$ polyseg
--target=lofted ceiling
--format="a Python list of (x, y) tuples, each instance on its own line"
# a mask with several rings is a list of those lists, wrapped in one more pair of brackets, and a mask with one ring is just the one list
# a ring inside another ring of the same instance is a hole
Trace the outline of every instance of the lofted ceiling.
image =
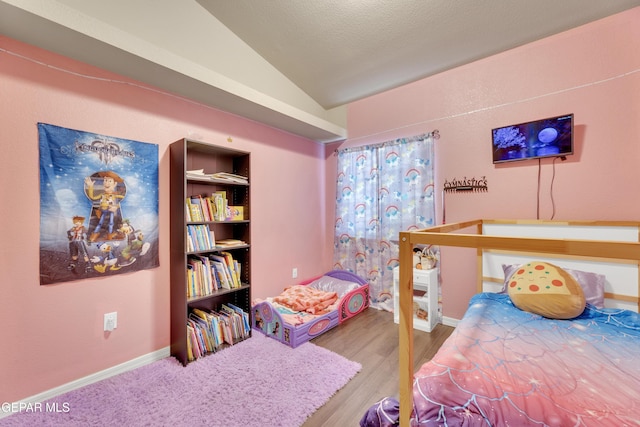
[(127, 76), (195, 101), (258, 121), (319, 142), (346, 139), (346, 104), (640, 5), (640, 0), (315, 0), (54, 0), (35, 2), (31, 0), (0, 0), (0, 34)]

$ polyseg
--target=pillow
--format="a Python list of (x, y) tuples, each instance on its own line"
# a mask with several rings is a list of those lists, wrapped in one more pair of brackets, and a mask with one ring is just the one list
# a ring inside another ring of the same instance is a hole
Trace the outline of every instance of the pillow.
[(361, 285), (357, 283), (328, 276), (325, 275), (318, 278), (307, 285), (308, 286), (315, 289), (327, 292), (336, 292), (339, 298), (356, 289), (360, 287)]
[(532, 261), (519, 267), (511, 276), (508, 282), (508, 294), (514, 304), (522, 310), (534, 313), (551, 319), (571, 319), (581, 315), (585, 308), (585, 297), (581, 287), (573, 276), (561, 268), (550, 263), (539, 261)]
[[(591, 272), (565, 268), (565, 270), (575, 278), (582, 288), (587, 303), (599, 309), (604, 308), (604, 291), (606, 279), (604, 275)], [(507, 288), (508, 280), (520, 265), (502, 265), (505, 279), (503, 287), (500, 293), (507, 293)]]

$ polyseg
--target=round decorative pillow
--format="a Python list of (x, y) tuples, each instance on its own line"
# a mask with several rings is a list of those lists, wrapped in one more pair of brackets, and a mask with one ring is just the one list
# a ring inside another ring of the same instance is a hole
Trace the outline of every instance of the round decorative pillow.
[(515, 305), (522, 310), (534, 313), (548, 318), (559, 319), (569, 319), (577, 317), (584, 311), (586, 303), (584, 294), (581, 287), (574, 277), (561, 268), (550, 263), (539, 261), (532, 261), (517, 268), (508, 281), (508, 294)]

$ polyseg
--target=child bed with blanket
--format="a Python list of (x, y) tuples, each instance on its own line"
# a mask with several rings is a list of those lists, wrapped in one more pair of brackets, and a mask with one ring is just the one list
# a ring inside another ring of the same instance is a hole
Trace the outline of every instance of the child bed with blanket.
[(367, 282), (358, 276), (350, 272), (342, 270), (333, 270), (319, 277), (285, 289), (280, 295), (255, 302), (252, 308), (253, 312), (253, 328), (291, 347), (295, 347), (321, 334), (356, 315), (369, 306), (369, 286)]
[[(401, 426), (640, 426), (640, 329), (639, 302), (640, 222), (577, 222), (476, 220), (400, 234), (400, 404), (392, 397), (382, 399), (363, 416), (361, 426), (395, 425), (399, 419)], [(414, 244), (426, 244), (475, 248), (478, 255), (478, 294), (472, 297), (465, 315), (435, 356), (414, 374), (411, 297), (411, 257)], [(464, 234), (470, 228), (476, 232)]]

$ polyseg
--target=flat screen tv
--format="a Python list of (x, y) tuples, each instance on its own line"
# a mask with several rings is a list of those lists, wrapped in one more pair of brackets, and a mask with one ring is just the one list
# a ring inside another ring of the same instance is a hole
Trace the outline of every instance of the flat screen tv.
[(573, 113), (564, 115), (496, 128), (492, 130), (493, 163), (499, 163), (549, 157), (562, 157), (573, 154)]

